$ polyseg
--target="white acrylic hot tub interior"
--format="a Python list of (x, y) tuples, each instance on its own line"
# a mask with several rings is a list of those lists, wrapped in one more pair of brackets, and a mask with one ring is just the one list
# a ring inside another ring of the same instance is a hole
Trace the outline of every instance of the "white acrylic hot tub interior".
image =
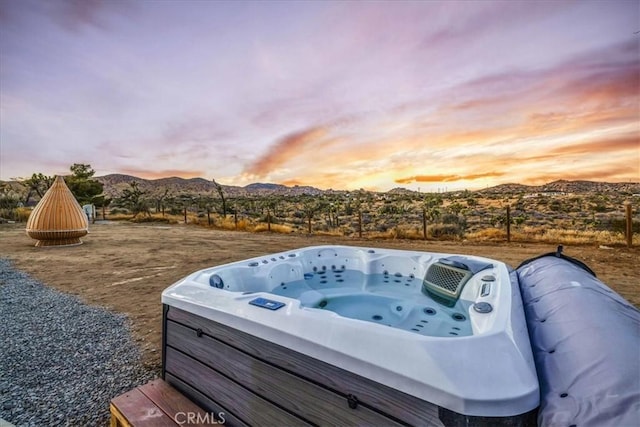
[[(428, 267), (451, 254), (341, 246), (316, 246), (263, 256), (197, 271), (163, 291), (162, 302), (221, 323), (319, 359), (463, 414), (485, 416), (508, 416), (523, 413), (537, 407), (539, 400), (538, 384), (517, 284), (511, 283), (507, 266), (501, 262), (471, 255), (467, 259), (490, 263), (490, 267), (473, 275), (464, 286), (456, 303), (451, 307), (441, 304), (422, 291), (423, 280)], [(251, 304), (257, 297), (283, 304), (278, 310), (271, 310)], [(479, 312), (475, 308), (479, 303), (491, 305), (491, 312)]]
[[(493, 267), (482, 271), (465, 284), (462, 294), (452, 308), (439, 303), (422, 291), (423, 278), (429, 265), (448, 255), (377, 249), (333, 247), (315, 247), (243, 261), (202, 271), (194, 278), (196, 282), (234, 292), (241, 292), (245, 295), (262, 292), (278, 296), (277, 301), (300, 300), (300, 309), (328, 310), (344, 317), (371, 322), (429, 336), (458, 337), (481, 333), (491, 324), (495, 314), (470, 311), (470, 307), (476, 302), (496, 303), (500, 296), (500, 281), (509, 280), (504, 265), (491, 260)], [(485, 295), (481, 295), (484, 286)]]

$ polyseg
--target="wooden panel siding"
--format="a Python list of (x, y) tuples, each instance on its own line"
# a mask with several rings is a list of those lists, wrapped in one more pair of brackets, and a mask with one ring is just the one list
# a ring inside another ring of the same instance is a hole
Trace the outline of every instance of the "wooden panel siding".
[(250, 425), (245, 423), (234, 415), (230, 410), (213, 401), (207, 396), (183, 381), (169, 373), (165, 371), (165, 381), (182, 393), (190, 398), (194, 403), (212, 413), (218, 414), (223, 413), (224, 421), (225, 419), (224, 425), (230, 427), (247, 427)]
[[(365, 418), (350, 418), (349, 424), (366, 424), (373, 425), (373, 419), (377, 419), (376, 424), (393, 424), (443, 426), (438, 416), (438, 406), (314, 358), (299, 353), (282, 346), (268, 342), (254, 336), (170, 306), (166, 313), (166, 333), (169, 346), (174, 345), (208, 364), (216, 365), (216, 361), (211, 359), (217, 357), (228, 361), (227, 357), (242, 357), (246, 365), (252, 368), (259, 365), (258, 378), (270, 382), (281, 381), (285, 384), (303, 384), (306, 390), (318, 391), (322, 404), (334, 411), (336, 407), (352, 412), (347, 403), (347, 397), (351, 395), (357, 397), (357, 410), (366, 409)], [(341, 424), (337, 420), (335, 414), (331, 414), (331, 419), (326, 421), (320, 416), (315, 422), (322, 424)], [(247, 380), (248, 373), (228, 373), (240, 383)], [(253, 385), (263, 392), (265, 387), (254, 376), (246, 386)], [(326, 394), (334, 394), (330, 399)], [(318, 401), (313, 400), (315, 405), (319, 405)], [(197, 336), (199, 330), (201, 337)]]
[(362, 405), (358, 405), (352, 409), (346, 396), (342, 396), (283, 370), (276, 370), (273, 366), (252, 357), (204, 334), (199, 337), (193, 329), (174, 323), (168, 327), (167, 343), (169, 347), (179, 348), (187, 354), (241, 385), (268, 399), (277, 405), (317, 425), (385, 425), (390, 427), (402, 425)]
[(213, 399), (247, 424), (259, 426), (300, 426), (311, 425), (302, 419), (279, 408), (266, 400), (234, 382), (200, 362), (168, 346), (166, 361), (166, 371), (172, 375), (180, 379)]

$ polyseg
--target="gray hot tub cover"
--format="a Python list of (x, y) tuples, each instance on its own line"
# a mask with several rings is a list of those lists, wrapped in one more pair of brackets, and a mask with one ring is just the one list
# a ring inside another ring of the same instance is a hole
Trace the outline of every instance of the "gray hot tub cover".
[(562, 254), (560, 247), (558, 252), (526, 261), (517, 270), (541, 392), (541, 403), (538, 415), (538, 424), (542, 426), (640, 426), (640, 312), (623, 298), (597, 279), (587, 266)]

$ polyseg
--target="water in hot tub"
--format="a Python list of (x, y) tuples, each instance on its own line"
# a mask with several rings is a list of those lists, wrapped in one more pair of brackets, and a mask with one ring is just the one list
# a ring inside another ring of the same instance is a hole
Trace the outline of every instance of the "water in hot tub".
[(421, 292), (422, 280), (411, 274), (391, 273), (386, 271), (381, 274), (365, 274), (359, 270), (340, 269), (319, 269), (305, 274), (303, 280), (284, 282), (271, 291), (272, 294), (298, 299), (303, 307), (332, 311), (344, 317), (358, 319), (405, 330), (424, 335), (433, 336), (451, 337), (472, 335), (472, 330), (467, 311), (472, 302), (459, 299), (452, 308), (441, 304)]

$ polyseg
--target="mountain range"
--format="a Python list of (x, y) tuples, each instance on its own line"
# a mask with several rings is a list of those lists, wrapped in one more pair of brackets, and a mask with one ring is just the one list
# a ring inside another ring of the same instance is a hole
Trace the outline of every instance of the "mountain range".
[[(110, 197), (116, 197), (134, 181), (142, 191), (153, 193), (168, 191), (168, 193), (175, 195), (187, 193), (192, 194), (210, 194), (216, 192), (216, 186), (213, 181), (202, 178), (195, 178), (187, 179), (176, 177), (172, 177), (149, 180), (128, 175), (118, 174), (112, 174), (93, 178), (104, 184), (104, 193)], [(325, 191), (309, 186), (297, 186), (289, 187), (281, 184), (265, 183), (253, 183), (245, 186), (220, 185), (226, 195), (231, 197), (254, 196), (263, 196), (275, 194), (292, 196), (303, 195), (320, 195), (332, 190)]]
[[(104, 193), (110, 197), (116, 197), (135, 180), (142, 191), (153, 193), (168, 191), (168, 193), (175, 195), (187, 193), (194, 194), (210, 194), (216, 192), (216, 186), (213, 181), (202, 178), (194, 178), (188, 179), (173, 177), (150, 180), (122, 174), (111, 174), (94, 178), (104, 185)], [(636, 194), (640, 193), (640, 183), (636, 182), (613, 183), (603, 182), (558, 180), (539, 186), (532, 186), (512, 183), (499, 185), (475, 191), (484, 194), (517, 194), (558, 192), (565, 193), (625, 193)], [(347, 192), (342, 190), (323, 190), (309, 186), (288, 186), (280, 184), (266, 183), (253, 183), (246, 186), (221, 185), (226, 196), (233, 197), (279, 195), (285, 196), (314, 195), (345, 193)], [(393, 194), (417, 194), (418, 192), (402, 188), (394, 188), (386, 193)]]

